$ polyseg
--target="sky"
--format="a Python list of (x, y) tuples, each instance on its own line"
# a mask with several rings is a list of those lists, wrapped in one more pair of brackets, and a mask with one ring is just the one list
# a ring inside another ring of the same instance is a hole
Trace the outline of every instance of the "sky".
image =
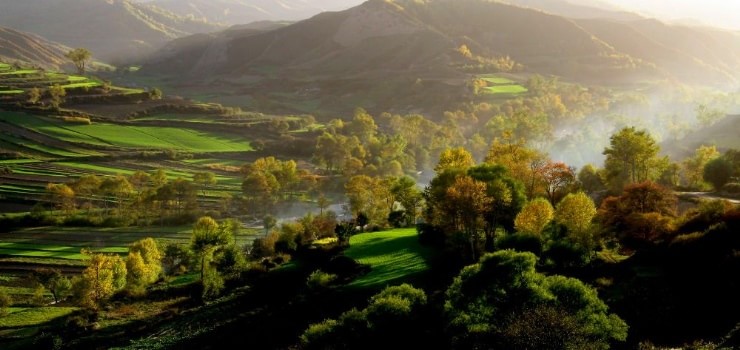
[(609, 0), (607, 1), (620, 7), (638, 12), (665, 20), (687, 19), (688, 18), (698, 20), (708, 25), (727, 28), (735, 30), (740, 30), (740, 0)]

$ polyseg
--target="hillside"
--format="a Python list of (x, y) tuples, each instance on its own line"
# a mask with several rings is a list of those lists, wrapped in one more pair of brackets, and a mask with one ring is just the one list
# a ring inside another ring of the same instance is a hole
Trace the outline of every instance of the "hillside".
[(290, 0), (196, 0), (154, 0), (145, 2), (157, 6), (182, 16), (191, 16), (198, 19), (204, 19), (209, 22), (229, 24), (242, 24), (257, 21), (272, 20), (302, 20), (322, 12), (343, 10), (361, 3), (361, 0), (332, 0), (312, 1)]
[(599, 4), (597, 1), (581, 2), (570, 0), (506, 0), (505, 2), (513, 5), (540, 10), (552, 14), (575, 19), (582, 19), (595, 18), (619, 20), (637, 20), (643, 18), (636, 14), (612, 7), (607, 4)]
[[(441, 0), (427, 2), (374, 0), (345, 11), (323, 13), (312, 18), (274, 30), (258, 32), (254, 28), (234, 29), (219, 34), (194, 36), (174, 42), (148, 59), (139, 73), (141, 77), (156, 75), (182, 88), (179, 92), (186, 96), (218, 96), (214, 102), (243, 105), (283, 113), (347, 112), (360, 105), (374, 110), (403, 110), (411, 112), (447, 108), (471, 92), (467, 87), (472, 74), (498, 73), (500, 69), (494, 62), (508, 56), (524, 67), (524, 74), (560, 75), (570, 80), (593, 82), (628, 82), (636, 78), (663, 79), (666, 74), (615, 49), (569, 19), (535, 10), (482, 0), (450, 1)], [(465, 44), (473, 53), (469, 56), (462, 55), (457, 49)]]
[(737, 137), (740, 133), (740, 115), (728, 115), (727, 117), (710, 126), (693, 131), (683, 138), (679, 140), (670, 140), (663, 143), (662, 148), (666, 150), (666, 154), (670, 155), (673, 159), (679, 159), (693, 155), (695, 150), (702, 145), (714, 145), (719, 150), (723, 152), (729, 149), (740, 149), (740, 138)]
[(119, 61), (136, 57), (155, 49), (170, 40), (190, 34), (218, 30), (219, 26), (178, 16), (162, 9), (125, 0), (25, 0), (4, 3), (0, 16), (0, 23), (10, 28), (34, 33), (71, 47), (85, 47), (92, 51), (96, 58), (105, 61)]
[(0, 26), (0, 61), (5, 62), (21, 62), (34, 65), (45, 68), (58, 68), (69, 61), (63, 56), (69, 49), (62, 45), (32, 34), (23, 32)]

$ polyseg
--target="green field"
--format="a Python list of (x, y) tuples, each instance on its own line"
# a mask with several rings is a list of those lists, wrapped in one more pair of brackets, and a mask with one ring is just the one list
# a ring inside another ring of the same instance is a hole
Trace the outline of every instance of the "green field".
[(350, 238), (350, 247), (345, 251), (345, 255), (356, 260), (360, 263), (371, 265), (371, 271), (352, 282), (349, 286), (362, 287), (382, 287), (386, 285), (391, 285), (423, 272), (429, 268), (427, 261), (431, 254), (431, 249), (419, 245), (417, 233), (413, 227), (406, 229), (396, 229), (387, 231), (359, 234)]
[(24, 308), (14, 307), (9, 310), (9, 314), (0, 318), (0, 328), (14, 328), (40, 325), (56, 318), (68, 315), (79, 309), (75, 307), (44, 307)]
[[(82, 248), (88, 248), (93, 252), (124, 254), (128, 251), (128, 245), (138, 240), (149, 237), (154, 238), (162, 244), (171, 243), (188, 244), (193, 226), (186, 225), (177, 227), (137, 227), (115, 228), (98, 228), (46, 227), (26, 229), (7, 233), (0, 233), (0, 255), (12, 257), (41, 258), (72, 260), (81, 260), (85, 258), (80, 252)], [(248, 230), (244, 230), (234, 239), (240, 247), (250, 243), (259, 233)]]
[(195, 130), (169, 127), (137, 126), (97, 123), (89, 125), (79, 125), (67, 124), (60, 120), (16, 113), (0, 113), (0, 119), (41, 133), (57, 139), (73, 143), (126, 148), (151, 149), (176, 149), (194, 152), (236, 152), (251, 151), (250, 142), (235, 135), (219, 134)]
[(528, 92), (527, 88), (520, 85), (497, 85), (495, 86), (490, 86), (485, 88), (486, 93), (495, 95), (502, 94), (510, 94), (514, 95)]

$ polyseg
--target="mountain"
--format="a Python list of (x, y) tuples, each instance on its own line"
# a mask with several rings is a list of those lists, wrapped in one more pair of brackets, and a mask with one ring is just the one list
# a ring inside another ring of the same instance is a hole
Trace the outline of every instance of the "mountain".
[(57, 69), (68, 62), (64, 55), (70, 49), (62, 45), (48, 40), (36, 35), (15, 30), (10, 28), (0, 27), (0, 61), (7, 63), (21, 62), (38, 66), (45, 68)]
[[(258, 29), (236, 27), (220, 33), (194, 36), (175, 41), (147, 59), (139, 74), (158, 75), (192, 89), (195, 96), (218, 95), (223, 103), (250, 101), (250, 106), (286, 113), (331, 109), (341, 103), (346, 107), (367, 106), (381, 111), (402, 109), (413, 112), (416, 105), (433, 110), (447, 99), (454, 100), (470, 91), (466, 86), (474, 74), (499, 72), (489, 62), (508, 56), (524, 66), (519, 78), (533, 74), (556, 75), (566, 80), (590, 84), (620, 85), (643, 81), (667, 80), (711, 85), (736, 84), (740, 75), (738, 64), (740, 37), (732, 33), (714, 29), (673, 26), (646, 19), (631, 20), (608, 18), (567, 18), (540, 10), (485, 0), (372, 0), (345, 11), (323, 13), (306, 20), (277, 28)], [(277, 100), (292, 106), (286, 109), (274, 108)], [(472, 54), (464, 55), (459, 50), (464, 44)]]
[(136, 3), (128, 0), (25, 0), (21, 1), (5, 1), (0, 12), (0, 24), (15, 29), (34, 33), (71, 47), (84, 47), (92, 51), (95, 58), (106, 61), (118, 61), (135, 57), (154, 50), (172, 39), (192, 34), (223, 29), (221, 26), (178, 16), (154, 6)]
[[(287, 74), (308, 74), (313, 76), (362, 77), (394, 76), (398, 74), (413, 75), (418, 78), (453, 78), (463, 76), (451, 66), (463, 58), (455, 50), (464, 43), (477, 55), (487, 57), (510, 56), (534, 72), (586, 78), (623, 74), (622, 67), (630, 65), (629, 59), (570, 20), (541, 12), (500, 3), (476, 0), (398, 1), (373, 0), (346, 11), (320, 14), (312, 18), (283, 28), (254, 35), (250, 30), (246, 35), (232, 35), (227, 41), (210, 42), (204, 39), (201, 44), (210, 48), (201, 48), (200, 67), (176, 65), (185, 55), (170, 47), (162, 51), (144, 67), (166, 73), (190, 72), (193, 76), (249, 74), (259, 71), (260, 66), (280, 67), (281, 72)], [(203, 66), (211, 67), (204, 71)]]
[(590, 2), (571, 0), (503, 0), (507, 3), (522, 7), (536, 9), (552, 14), (575, 19), (589, 19), (594, 18), (620, 20), (638, 20), (643, 18), (636, 14), (622, 10), (608, 4), (601, 3), (594, 1)]
[(201, 18), (211, 22), (230, 24), (243, 24), (258, 21), (272, 20), (293, 21), (306, 19), (321, 12), (343, 10), (360, 4), (362, 0), (325, 0), (317, 1), (295, 0), (155, 0), (146, 2), (182, 16), (189, 16), (193, 18)]

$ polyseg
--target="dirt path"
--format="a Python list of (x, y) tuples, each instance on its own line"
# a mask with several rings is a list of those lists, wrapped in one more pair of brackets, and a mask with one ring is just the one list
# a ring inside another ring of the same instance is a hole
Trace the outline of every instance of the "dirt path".
[(740, 205), (740, 200), (737, 199), (721, 197), (709, 192), (676, 192), (676, 195), (680, 197), (689, 198), (705, 199), (712, 200), (724, 200), (736, 205)]

